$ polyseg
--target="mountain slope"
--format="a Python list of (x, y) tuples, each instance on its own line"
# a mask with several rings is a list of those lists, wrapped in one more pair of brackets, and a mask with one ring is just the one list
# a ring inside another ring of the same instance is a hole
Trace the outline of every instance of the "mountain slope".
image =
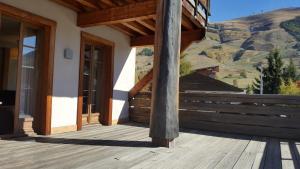
[[(218, 65), (220, 66), (220, 71), (217, 75), (217, 78), (230, 84), (233, 84), (241, 88), (245, 88), (252, 83), (253, 79), (259, 75), (256, 69), (257, 64), (261, 62), (266, 63), (265, 57), (274, 49), (280, 49), (284, 62), (288, 62), (291, 57), (296, 65), (300, 70), (300, 8), (288, 8), (241, 18), (220, 23), (211, 23), (209, 27), (215, 31), (208, 32), (205, 40), (199, 43), (194, 43), (185, 51), (184, 60), (189, 61), (194, 69)], [(152, 57), (138, 55), (138, 61), (137, 68), (138, 73), (145, 72), (152, 67)], [(138, 49), (139, 51), (144, 49)]]

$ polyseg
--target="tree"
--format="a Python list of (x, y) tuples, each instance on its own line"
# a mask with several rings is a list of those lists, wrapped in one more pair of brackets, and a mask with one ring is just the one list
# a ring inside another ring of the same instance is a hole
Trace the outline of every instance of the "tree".
[(296, 67), (294, 64), (292, 59), (290, 59), (289, 65), (283, 69), (283, 77), (285, 84), (289, 84), (291, 82), (295, 82), (297, 80)]
[(248, 85), (246, 89), (246, 93), (249, 94), (253, 94), (253, 87), (250, 85)]
[[(269, 65), (265, 68), (263, 68), (263, 77), (264, 87), (263, 85), (264, 94), (279, 94), (282, 81), (282, 77), (283, 73), (282, 74), (283, 63), (280, 54), (281, 53), (277, 50), (273, 51), (272, 51), (267, 58), (268, 64)], [(253, 82), (253, 87), (254, 93), (258, 94), (260, 90), (259, 85), (260, 87), (260, 80), (257, 78), (256, 78), (254, 84)]]
[(260, 86), (261, 82), (259, 78), (255, 78), (253, 83), (251, 87), (251, 88), (254, 94), (260, 94)]

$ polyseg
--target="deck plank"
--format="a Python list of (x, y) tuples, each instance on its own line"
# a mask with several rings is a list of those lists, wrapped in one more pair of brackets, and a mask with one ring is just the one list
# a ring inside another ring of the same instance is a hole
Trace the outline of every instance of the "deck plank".
[(264, 168), (265, 162), (265, 155), (267, 142), (267, 138), (262, 138), (260, 146), (257, 153), (253, 164), (252, 169), (262, 169), (263, 166)]
[(282, 169), (281, 155), (280, 140), (278, 139), (272, 138), (267, 142), (266, 151), (266, 158), (265, 162), (264, 169)]
[(250, 142), (246, 149), (245, 150), (242, 154), (237, 162), (233, 168), (236, 169), (242, 169), (240, 168), (247, 169), (251, 169), (253, 165), (257, 155), (259, 151), (261, 146), (264, 146), (264, 143), (262, 139), (260, 138), (254, 137)]
[[(62, 146), (54, 148), (57, 144), (54, 142), (54, 146), (52, 143), (45, 143), (50, 147), (44, 151), (36, 153), (34, 147), (28, 152), (33, 152), (26, 156), (20, 156), (23, 158), (16, 158), (15, 165), (19, 165), (24, 167), (33, 168), (39, 168), (55, 166), (61, 162), (62, 165), (64, 160), (72, 162), (72, 160), (77, 158), (81, 161), (81, 156), (85, 157), (85, 154), (93, 153), (93, 151), (97, 150), (102, 151), (104, 148), (108, 148), (108, 146), (101, 146), (98, 148), (96, 148), (96, 145), (89, 145), (88, 140), (83, 139), (78, 141), (75, 143), (67, 144), (69, 143), (63, 144), (57, 143)], [(140, 136), (139, 133), (143, 132), (143, 134), (146, 133), (146, 129), (141, 130), (137, 130), (137, 128), (130, 128), (131, 131), (128, 130), (119, 132), (117, 131), (109, 133), (105, 137), (100, 135), (94, 135), (93, 139), (97, 140), (95, 139), (101, 138), (101, 140), (123, 140), (134, 136), (136, 139), (136, 135)], [(29, 163), (37, 158), (39, 158), (39, 163)], [(92, 141), (91, 144), (95, 144)], [(3, 164), (2, 167), (6, 167)], [(25, 162), (27, 164), (24, 164), (24, 160)]]
[[(14, 153), (12, 154), (20, 153), (22, 153), (18, 151), (24, 151), (28, 152), (28, 149), (32, 148), (32, 146), (40, 150), (44, 148), (50, 147), (48, 145), (43, 143), (35, 142), (36, 137), (32, 137), (31, 139), (26, 139), (22, 138), (10, 141), (9, 142), (8, 144), (1, 146), (0, 147), (0, 156), (4, 154), (9, 156), (9, 152)], [(98, 125), (96, 125), (100, 127), (98, 128), (102, 128), (104, 129), (100, 130), (94, 127), (90, 129), (77, 132), (72, 132), (63, 134), (59, 134), (51, 136), (51, 138), (63, 138), (67, 139), (78, 138), (85, 139), (93, 136), (96, 135), (110, 134), (112, 131), (116, 131), (128, 129), (132, 129), (132, 127), (130, 126), (120, 126), (111, 128), (109, 127), (102, 127)], [(53, 147), (61, 147), (61, 145), (57, 144), (58, 145)], [(4, 148), (7, 152), (3, 152)], [(53, 143), (55, 142), (54, 140)]]
[[(97, 168), (101, 167), (106, 168), (129, 168), (133, 167), (137, 165), (140, 168), (142, 168), (142, 162), (147, 160), (152, 159), (156, 156), (158, 156), (160, 151), (161, 152), (167, 150), (169, 150), (165, 148), (155, 148), (151, 147), (147, 148), (142, 148), (137, 150), (135, 149), (127, 149), (126, 151), (122, 151), (118, 153), (111, 157), (105, 158), (100, 160), (100, 162), (96, 162), (80, 167), (83, 168)], [(186, 138), (185, 134), (181, 133), (180, 135), (181, 137), (177, 140), (176, 141), (176, 145), (178, 146), (182, 146), (183, 144), (187, 144), (189, 143), (187, 139)], [(149, 165), (148, 164), (143, 166), (145, 167)], [(150, 141), (150, 138), (147, 139)]]
[[(91, 136), (94, 140), (100, 136), (103, 138), (109, 137), (113, 135), (116, 135), (121, 134), (130, 130), (134, 130), (136, 129), (131, 127), (127, 127), (121, 130), (121, 128), (115, 128), (118, 129), (114, 132), (108, 131), (110, 132), (96, 132), (93, 134), (92, 135), (89, 129), (85, 134), (76, 135), (74, 132), (74, 136), (70, 137), (51, 137), (51, 141), (50, 139), (46, 141), (39, 142), (35, 142), (34, 140), (27, 141), (25, 142), (17, 141), (17, 148), (14, 148), (14, 146), (10, 146), (10, 147), (6, 149), (6, 158), (9, 158), (10, 155), (14, 155), (16, 158), (28, 155), (34, 155), (39, 156), (39, 154), (43, 154), (43, 152), (48, 151), (52, 152), (51, 151), (55, 152), (59, 150), (63, 147), (65, 148), (63, 149), (69, 149), (67, 148), (73, 149), (74, 145), (67, 143), (72, 143), (73, 139), (79, 138), (82, 142), (82, 145), (85, 141), (86, 138), (88, 140)], [(42, 138), (37, 138), (41, 140), (47, 137), (40, 137)], [(60, 144), (63, 140), (64, 144)], [(76, 143), (80, 145), (81, 142)], [(0, 161), (4, 159), (0, 158)], [(2, 156), (0, 155), (0, 157), (4, 157)], [(23, 142), (23, 147), (22, 145)]]
[[(154, 168), (155, 166), (159, 166), (164, 164), (164, 161), (167, 161), (167, 159), (174, 159), (178, 160), (179, 156), (182, 155), (186, 154), (187, 152), (191, 151), (191, 146), (192, 146), (198, 142), (196, 141), (201, 141), (202, 139), (203, 143), (205, 138), (200, 135), (199, 137), (190, 137), (195, 134), (187, 134), (185, 135), (181, 134), (182, 138), (181, 137), (182, 141), (181, 143), (176, 143), (176, 149), (165, 149), (165, 148), (158, 150), (154, 150), (152, 151), (156, 154), (150, 158), (146, 160), (140, 161), (140, 163), (130, 167), (131, 169), (148, 168)], [(169, 164), (170, 164), (170, 166), (173, 161), (171, 160)]]
[(289, 146), (292, 156), (292, 158), (295, 169), (300, 169), (300, 143), (298, 143), (294, 141), (289, 141)]
[(179, 137), (176, 141), (176, 148), (172, 149), (151, 147), (148, 128), (130, 123), (129, 125), (105, 126), (96, 125), (84, 127), (82, 131), (54, 135), (45, 137), (43, 136), (34, 136), (30, 138), (24, 138), (12, 140), (0, 140), (0, 169), (37, 169), (41, 168), (50, 169), (65, 169), (74, 168), (83, 169), (94, 168), (117, 169), (153, 169), (157, 169), (161, 168), (168, 169), (182, 168), (187, 169), (191, 168), (208, 169), (230, 169), (234, 168), (273, 169), (282, 168), (287, 169), (291, 168), (299, 169), (300, 163), (300, 143), (290, 140), (282, 140), (270, 138), (245, 136), (239, 135), (210, 132), (204, 131), (182, 130)]
[(282, 141), (280, 142), (281, 152), (281, 157), (282, 165), (282, 169), (292, 169), (296, 168), (294, 164), (293, 159), (292, 150), (290, 148), (288, 141)]
[[(111, 142), (110, 140), (106, 146), (106, 142), (103, 146), (101, 140), (95, 142), (95, 146), (94, 143), (86, 145), (76, 145), (76, 150), (74, 150), (74, 146), (68, 146), (68, 149), (64, 148), (64, 151), (61, 152), (55, 156), (49, 155), (44, 157), (41, 164), (36, 164), (32, 167), (35, 168), (56, 168), (58, 167), (54, 167), (57, 163), (60, 164), (60, 163), (65, 165), (64, 168), (72, 168), (75, 166), (81, 165), (82, 163), (86, 163), (97, 160), (102, 158), (94, 158), (101, 154), (102, 157), (109, 156), (114, 152), (126, 147), (120, 147), (123, 145), (130, 144), (127, 142), (134, 141), (138, 141), (147, 137), (146, 132), (147, 134), (148, 129), (145, 129), (141, 130), (137, 130), (129, 132), (127, 131), (126, 133), (113, 135), (102, 140), (106, 140), (108, 139), (113, 141)], [(64, 161), (71, 161), (68, 163), (64, 163)], [(119, 146), (114, 146), (115, 143), (119, 144), (117, 145)], [(73, 162), (73, 159), (77, 159), (75, 160)]]

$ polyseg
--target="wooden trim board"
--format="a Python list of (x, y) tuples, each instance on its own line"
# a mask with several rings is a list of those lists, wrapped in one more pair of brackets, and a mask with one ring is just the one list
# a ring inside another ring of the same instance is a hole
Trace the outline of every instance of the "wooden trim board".
[[(44, 49), (45, 53), (43, 56), (45, 60), (43, 65), (43, 69), (41, 70), (42, 74), (41, 76), (43, 81), (45, 85), (41, 86), (40, 90), (41, 92), (40, 105), (42, 105), (40, 111), (42, 113), (40, 118), (39, 133), (40, 134), (48, 135), (51, 134), (51, 116), (53, 84), (53, 64), (54, 60), (55, 40), (56, 29), (57, 23), (54, 21), (34, 14), (0, 2), (0, 13), (9, 16), (19, 19), (22, 22), (27, 22), (31, 24), (39, 26), (44, 28), (45, 32)], [(19, 100), (20, 99), (16, 99), (16, 107), (14, 125), (14, 131), (17, 132), (18, 128), (18, 112)], [(19, 98), (19, 94), (15, 97)], [(18, 54), (21, 55), (21, 52)]]
[(112, 120), (112, 125), (123, 124), (129, 122), (129, 118), (122, 118), (120, 119)]
[(68, 132), (77, 131), (77, 125), (69, 125), (71, 126), (67, 126), (59, 127), (51, 128), (51, 134), (56, 134)]
[(106, 61), (106, 76), (105, 78), (107, 83), (104, 90), (105, 94), (105, 114), (102, 114), (100, 120), (102, 124), (107, 125), (112, 125), (112, 111), (113, 89), (113, 85), (114, 55), (114, 48), (115, 44), (114, 43), (110, 41), (94, 35), (85, 32), (81, 32), (81, 50), (79, 76), (78, 100), (77, 119), (77, 130), (81, 130), (82, 128), (82, 114), (83, 98), (82, 94), (83, 84), (83, 78), (84, 56), (84, 48), (86, 43), (97, 44), (99, 44), (104, 46), (108, 49), (106, 51), (108, 56)]

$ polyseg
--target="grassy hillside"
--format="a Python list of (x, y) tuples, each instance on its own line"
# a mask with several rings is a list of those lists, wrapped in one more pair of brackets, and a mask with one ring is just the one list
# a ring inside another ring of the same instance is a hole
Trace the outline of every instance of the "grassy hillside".
[(298, 17), (297, 17), (294, 19), (286, 21), (281, 23), (281, 27), (283, 28), (292, 35), (299, 41), (300, 41), (300, 16)]
[[(260, 62), (266, 63), (265, 57), (267, 56), (269, 52), (276, 48), (280, 50), (283, 58), (284, 62), (288, 63), (289, 59), (292, 58), (296, 66), (300, 69), (300, 8), (289, 8), (237, 19), (220, 23), (210, 23), (210, 28), (213, 28), (219, 31), (208, 32), (204, 41), (192, 44), (184, 53), (184, 60), (191, 63), (193, 69), (197, 69), (206, 67), (220, 65), (220, 71), (217, 75), (218, 79), (245, 89), (253, 80), (259, 74), (256, 70), (256, 66)], [(138, 48), (137, 65), (137, 78), (142, 77), (148, 70), (152, 68), (153, 55), (145, 55), (144, 48)]]

